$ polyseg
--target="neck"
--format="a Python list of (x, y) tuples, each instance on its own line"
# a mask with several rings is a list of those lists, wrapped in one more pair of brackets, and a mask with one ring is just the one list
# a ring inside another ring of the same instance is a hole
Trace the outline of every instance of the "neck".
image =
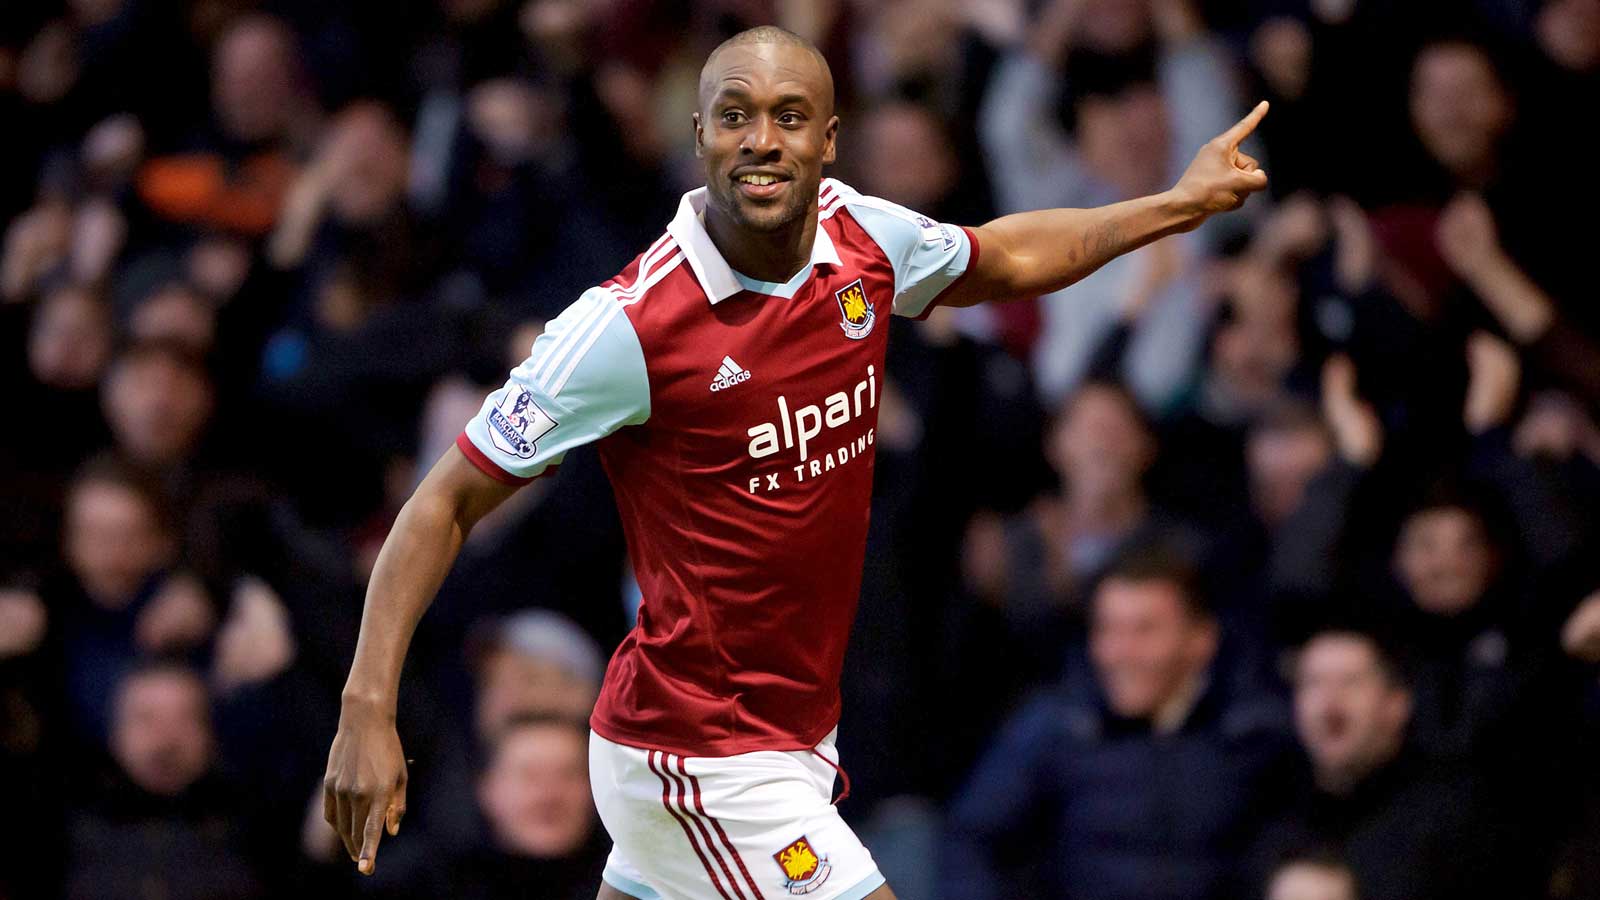
[(707, 232), (718, 251), (734, 270), (754, 279), (778, 283), (785, 283), (809, 263), (818, 223), (817, 207), (814, 200), (804, 216), (774, 230), (761, 231), (738, 225), (709, 203), (704, 210), (704, 224)]
[(1332, 768), (1315, 767), (1313, 774), (1316, 785), (1326, 793), (1337, 796), (1346, 796), (1399, 757), (1399, 747), (1393, 747), (1374, 758), (1354, 762), (1344, 767)]
[(1203, 673), (1197, 673), (1189, 677), (1172, 696), (1167, 699), (1153, 714), (1151, 722), (1153, 730), (1158, 734), (1165, 735), (1178, 732), (1195, 708), (1206, 685), (1207, 681)]
[(1145, 511), (1145, 504), (1142, 495), (1138, 491), (1109, 489), (1105, 490), (1069, 490), (1067, 498), (1070, 519), (1079, 529), (1100, 532), (1116, 533), (1131, 529), (1142, 517)]

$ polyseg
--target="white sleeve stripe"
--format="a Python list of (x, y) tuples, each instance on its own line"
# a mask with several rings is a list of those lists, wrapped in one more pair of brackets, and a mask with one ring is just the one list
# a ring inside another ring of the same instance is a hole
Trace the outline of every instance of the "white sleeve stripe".
[[(549, 322), (542, 336), (551, 338), (542, 345), (536, 340), (529, 358), (521, 365), (531, 380), (547, 362), (552, 351), (559, 347), (576, 323), (570, 315), (564, 318), (559, 316)], [(585, 304), (592, 305), (592, 299), (586, 291), (578, 299), (568, 311), (579, 308)], [(588, 313), (587, 308), (582, 308), (576, 316), (579, 323)]]
[[(676, 266), (676, 260), (682, 257), (681, 250), (676, 257), (666, 260), (664, 265), (646, 273), (647, 266), (641, 266), (639, 276), (635, 280), (633, 284), (626, 288), (612, 287), (605, 288), (618, 298), (640, 295), (658, 280), (658, 276)], [(676, 244), (671, 241), (662, 247), (661, 255), (649, 261), (648, 265), (654, 265), (676, 249)]]
[(574, 353), (557, 380), (552, 384), (541, 384), (548, 396), (554, 398), (558, 396), (571, 375), (595, 343), (606, 330), (612, 321), (622, 308), (621, 304), (612, 303), (606, 305), (606, 311), (599, 321), (596, 327), (590, 328), (588, 336), (578, 351)]
[(634, 283), (636, 284), (646, 273), (651, 262), (663, 248), (665, 243), (672, 240), (672, 235), (664, 232), (646, 252), (636, 273)]
[(651, 272), (650, 276), (638, 285), (638, 295), (609, 306), (599, 325), (589, 330), (589, 335), (568, 364), (562, 371), (562, 376), (549, 386), (550, 397), (558, 396), (581, 361), (600, 337), (622, 307), (637, 303), (658, 282), (669, 274), (683, 257), (682, 251), (678, 251), (677, 255)]
[(554, 370), (559, 366), (595, 320), (603, 315), (608, 304), (598, 295), (586, 293), (590, 307), (574, 326), (560, 334), (530, 375), (530, 380), (536, 380), (542, 387)]
[(632, 288), (626, 291), (611, 288), (607, 289), (621, 305), (631, 305), (641, 300), (648, 291), (663, 278), (677, 267), (678, 263), (686, 257), (680, 249), (662, 265), (654, 270), (649, 278), (638, 283)]
[(569, 361), (573, 367), (581, 360), (584, 351), (592, 341), (591, 336), (602, 332), (609, 321), (616, 304), (603, 297), (596, 297), (595, 307), (568, 336), (559, 355), (553, 355), (543, 373), (537, 380), (538, 387), (552, 397), (554, 393), (550, 388), (558, 370)]
[(623, 300), (619, 297), (619, 302), (608, 307), (608, 312), (599, 326), (593, 329), (581, 347), (566, 366), (558, 380), (549, 389), (549, 396), (554, 397), (558, 395), (581, 360), (604, 332), (610, 321), (622, 308), (640, 300), (649, 289), (669, 274), (685, 256), (680, 251), (664, 264), (653, 271), (647, 279), (641, 282), (637, 296)]
[[(576, 326), (558, 335), (555, 343), (551, 345), (530, 374), (531, 378), (540, 380), (542, 386), (561, 364), (571, 350), (580, 340), (593, 320), (604, 313), (605, 304), (599, 296), (589, 295), (594, 308), (585, 313)], [(663, 234), (641, 260), (635, 282), (624, 293), (636, 292), (645, 282), (645, 276), (653, 265), (674, 248), (670, 234)], [(607, 289), (614, 293), (621, 289)]]

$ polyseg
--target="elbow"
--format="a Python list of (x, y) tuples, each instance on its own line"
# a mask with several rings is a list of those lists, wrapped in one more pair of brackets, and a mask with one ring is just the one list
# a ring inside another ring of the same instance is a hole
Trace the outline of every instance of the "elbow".
[(424, 482), (402, 508), (394, 526), (398, 529), (403, 523), (438, 533), (448, 529), (458, 530), (463, 539), (476, 521), (469, 515), (468, 505), (463, 498)]

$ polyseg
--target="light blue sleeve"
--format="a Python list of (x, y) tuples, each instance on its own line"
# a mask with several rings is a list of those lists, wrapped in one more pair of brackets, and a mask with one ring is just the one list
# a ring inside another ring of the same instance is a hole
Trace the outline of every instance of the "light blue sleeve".
[[(650, 415), (649, 383), (641, 345), (622, 304), (602, 288), (592, 288), (549, 323), (532, 347), (529, 357), (512, 371), (506, 384), (486, 398), (481, 409), (467, 424), (463, 436), (477, 452), (461, 447), (482, 470), (501, 481), (521, 483), (558, 464), (569, 449), (601, 439), (624, 426), (643, 423)], [(490, 471), (485, 462), (501, 471)]]
[(967, 231), (957, 226), (938, 222), (879, 198), (857, 195), (847, 201), (850, 213), (886, 254), (894, 269), (895, 281), (894, 314), (918, 318), (929, 310), (943, 291), (963, 275), (976, 257), (976, 249)]

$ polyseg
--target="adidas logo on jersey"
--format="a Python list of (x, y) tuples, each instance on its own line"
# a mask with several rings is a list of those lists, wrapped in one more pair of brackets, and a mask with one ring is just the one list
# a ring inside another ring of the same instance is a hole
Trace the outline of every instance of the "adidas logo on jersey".
[(751, 373), (747, 370), (742, 368), (728, 356), (724, 356), (717, 374), (710, 385), (710, 391), (716, 392), (730, 388), (751, 378)]

